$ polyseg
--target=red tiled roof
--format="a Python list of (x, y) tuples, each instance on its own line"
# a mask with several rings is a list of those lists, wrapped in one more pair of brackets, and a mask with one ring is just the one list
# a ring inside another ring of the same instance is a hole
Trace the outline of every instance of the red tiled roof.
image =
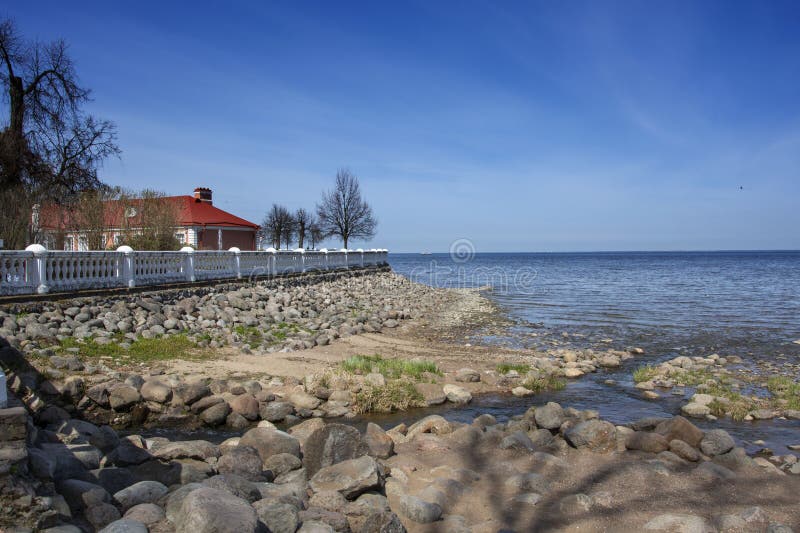
[[(192, 196), (185, 195), (159, 198), (150, 201), (165, 201), (175, 204), (178, 212), (178, 226), (206, 226), (239, 227), (258, 229), (258, 225), (216, 207), (209, 203), (198, 200)], [(142, 199), (132, 199), (125, 202), (114, 200), (106, 202), (104, 217), (106, 228), (136, 227), (139, 222)], [(73, 229), (80, 225), (73, 213), (51, 204), (43, 206), (40, 217), (40, 226), (47, 229), (63, 228), (68, 229)], [(122, 222), (128, 207), (133, 207), (137, 213), (127, 221), (127, 225)]]
[(194, 225), (222, 226), (237, 227), (248, 227), (256, 229), (260, 226), (254, 223), (241, 218), (218, 208), (209, 203), (200, 201), (191, 196), (186, 195), (182, 196), (168, 197), (165, 199), (179, 204), (181, 211), (179, 217), (180, 224), (185, 226)]

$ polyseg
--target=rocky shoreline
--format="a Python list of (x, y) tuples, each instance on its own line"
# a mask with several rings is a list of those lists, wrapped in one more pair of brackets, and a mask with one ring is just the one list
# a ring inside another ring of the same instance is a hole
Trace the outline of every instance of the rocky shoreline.
[[(797, 493), (800, 465), (795, 454), (750, 457), (722, 430), (703, 431), (684, 418), (644, 419), (619, 427), (600, 419), (598, 412), (541, 404), (504, 423), (485, 413), (469, 424), (452, 423), (436, 415), (386, 431), (370, 423), (363, 434), (346, 422), (364, 412), (471, 402), (473, 395), (498, 391), (528, 397), (602, 369), (613, 369), (643, 354), (642, 349), (552, 349), (545, 352), (502, 350), (457, 343), (471, 327), (486, 324), (492, 307), (474, 291), (435, 290), (379, 269), (262, 282), (145, 293), (134, 296), (31, 303), (0, 309), (0, 365), (9, 372), (9, 387), (20, 405), (7, 414), (9, 438), (0, 439), (1, 525), (57, 532), (86, 531), (473, 531), (579, 529), (686, 531), (789, 531), (800, 523), (796, 512), (781, 505), (781, 495)], [(710, 419), (740, 405), (737, 397), (708, 381), (736, 359), (714, 357), (678, 358), (639, 372), (637, 387), (643, 395), (697, 388), (683, 414)], [(195, 428), (203, 426), (241, 433), (220, 444), (139, 436), (138, 428)], [(660, 506), (635, 505), (619, 488), (627, 483), (643, 494), (659, 486), (694, 491), (695, 500), (671, 496)], [(713, 498), (715, 483), (735, 488), (756, 482), (768, 484), (774, 500), (732, 496), (726, 503)], [(773, 406), (772, 416), (793, 416), (786, 400)]]

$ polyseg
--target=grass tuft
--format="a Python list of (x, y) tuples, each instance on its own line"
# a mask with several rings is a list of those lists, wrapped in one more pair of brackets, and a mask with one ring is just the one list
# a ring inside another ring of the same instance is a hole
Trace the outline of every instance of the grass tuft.
[(422, 407), (426, 405), (424, 399), (411, 382), (403, 380), (389, 382), (381, 387), (369, 386), (356, 393), (353, 407), (354, 413), (361, 414), (375, 412), (385, 413), (408, 409), (414, 407)]
[(534, 392), (538, 393), (546, 391), (558, 391), (563, 390), (566, 386), (566, 381), (563, 379), (553, 374), (547, 374), (545, 375), (528, 377), (522, 384), (522, 386)]
[(659, 373), (657, 368), (652, 365), (645, 365), (637, 368), (633, 373), (633, 379), (635, 383), (638, 383), (650, 381), (656, 377), (657, 377)]
[(507, 374), (512, 370), (516, 372), (521, 375), (527, 374), (530, 370), (530, 366), (528, 364), (506, 363), (501, 363), (496, 366), (496, 371), (501, 374)]
[(388, 379), (394, 379), (405, 376), (420, 380), (424, 373), (442, 375), (436, 364), (430, 361), (422, 360), (386, 359), (376, 353), (375, 355), (359, 355), (353, 356), (342, 362), (341, 366), (344, 371), (355, 374), (367, 374), (372, 372), (376, 372), (381, 374)]
[(800, 410), (800, 383), (796, 382), (787, 376), (772, 376), (767, 383), (767, 387), (770, 392), (775, 398), (785, 404), (786, 409)]
[(78, 355), (89, 358), (109, 358), (119, 363), (147, 363), (155, 361), (171, 360), (176, 359), (195, 360), (208, 358), (210, 354), (200, 349), (185, 333), (148, 339), (142, 338), (132, 342), (128, 349), (115, 342), (108, 344), (98, 344), (92, 339), (87, 339), (82, 342), (74, 338), (64, 339), (61, 343), (61, 349), (78, 348)]

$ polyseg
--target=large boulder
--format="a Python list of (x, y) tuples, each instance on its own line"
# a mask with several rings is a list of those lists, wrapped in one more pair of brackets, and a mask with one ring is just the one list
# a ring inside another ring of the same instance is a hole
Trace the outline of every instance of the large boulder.
[(628, 436), (626, 443), (626, 448), (630, 450), (638, 450), (653, 453), (659, 453), (669, 448), (669, 441), (662, 435), (657, 433), (641, 431), (637, 431)]
[(264, 404), (260, 409), (260, 417), (264, 420), (271, 422), (279, 422), (284, 420), (288, 416), (294, 413), (294, 408), (292, 404), (287, 402), (274, 401)]
[(217, 469), (220, 474), (235, 474), (253, 482), (270, 481), (264, 474), (263, 469), (264, 462), (255, 448), (240, 445), (233, 448), (219, 458), (217, 464)]
[(644, 530), (653, 531), (691, 533), (704, 533), (714, 530), (706, 520), (700, 516), (684, 514), (664, 514), (656, 517), (647, 522), (644, 526)]
[(227, 491), (206, 487), (190, 491), (183, 499), (180, 510), (175, 518), (175, 533), (252, 533), (258, 530), (258, 518), (255, 510), (247, 501), (237, 497)]
[(369, 449), (362, 439), (360, 432), (354, 427), (341, 424), (328, 424), (313, 432), (306, 441), (303, 448), (303, 463), (309, 476), (313, 476), (322, 468), (347, 460), (356, 458), (367, 454)]
[(568, 430), (565, 435), (566, 440), (574, 447), (600, 453), (606, 453), (613, 452), (616, 447), (616, 428), (611, 423), (597, 419), (593, 419), (579, 423)]
[(136, 505), (146, 503), (153, 503), (157, 501), (161, 498), (168, 492), (168, 488), (163, 484), (156, 481), (141, 481), (121, 490), (114, 494), (114, 498), (120, 505), (124, 511)]
[(301, 390), (297, 390), (288, 395), (287, 400), (297, 409), (305, 409), (312, 410), (317, 408), (322, 402), (320, 399)]
[(544, 406), (535, 408), (534, 419), (538, 427), (551, 430), (558, 429), (564, 421), (566, 417), (563, 408), (557, 403), (553, 402), (549, 402)]
[(269, 499), (262, 499), (253, 504), (259, 519), (268, 529), (270, 533), (295, 533), (300, 523), (297, 510), (293, 505)]
[(258, 486), (242, 477), (235, 474), (219, 474), (203, 481), (202, 485), (228, 492), (239, 498), (246, 500), (251, 503), (262, 498)]
[(731, 450), (735, 447), (735, 443), (732, 437), (725, 430), (719, 429), (715, 429), (705, 433), (703, 438), (700, 443), (700, 449), (704, 454), (712, 457), (723, 454)]
[(151, 450), (152, 455), (157, 458), (164, 460), (187, 459), (196, 459), (204, 461), (212, 457), (219, 457), (220, 453), (218, 446), (203, 440), (195, 440), (191, 441), (177, 441), (169, 442), (155, 446)]
[(240, 446), (249, 446), (256, 449), (263, 462), (273, 455), (281, 453), (289, 453), (300, 458), (300, 446), (299, 442), (295, 437), (277, 429), (256, 427), (250, 430), (243, 435), (240, 440)]
[(250, 421), (254, 421), (258, 419), (259, 415), (259, 406), (258, 402), (253, 395), (245, 393), (234, 397), (229, 402), (232, 412), (240, 415)]
[(385, 459), (393, 455), (394, 451), (394, 442), (388, 434), (378, 425), (370, 422), (367, 426), (364, 436), (364, 440), (369, 450), (369, 454), (376, 458)]
[(129, 409), (141, 400), (141, 396), (138, 390), (131, 386), (121, 384), (109, 390), (109, 397), (108, 397), (111, 408), (116, 411), (124, 411)]
[(430, 433), (439, 435), (451, 433), (453, 429), (452, 425), (440, 415), (430, 415), (413, 424), (409, 427), (406, 433), (407, 440), (411, 440), (418, 435), (426, 433)]
[(471, 393), (462, 387), (451, 384), (445, 384), (443, 387), (443, 391), (448, 401), (458, 404), (464, 404), (469, 403), (472, 399)]
[(704, 435), (703, 431), (682, 416), (676, 416), (672, 418), (661, 422), (655, 427), (655, 432), (664, 436), (669, 441), (676, 439), (683, 441), (697, 448)]
[(377, 462), (371, 456), (362, 456), (362, 457), (341, 462), (321, 469), (310, 479), (310, 487), (316, 492), (327, 490), (339, 491), (346, 499), (353, 499), (367, 491), (380, 489), (383, 477), (381, 469)]
[(171, 387), (156, 379), (152, 379), (144, 382), (140, 390), (140, 394), (144, 400), (157, 402), (158, 403), (166, 403), (171, 401), (172, 397), (172, 391)]

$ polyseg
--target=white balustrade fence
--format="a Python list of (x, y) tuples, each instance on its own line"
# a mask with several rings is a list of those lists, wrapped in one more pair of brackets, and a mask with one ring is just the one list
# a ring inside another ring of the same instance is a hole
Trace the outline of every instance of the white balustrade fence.
[(254, 279), (279, 275), (312, 271), (326, 271), (388, 264), (388, 251), (384, 249), (358, 250), (280, 251), (271, 249), (265, 251), (243, 252), (236, 248), (225, 251), (197, 251), (187, 247), (178, 252), (136, 251), (124, 245), (113, 251), (95, 251), (79, 252), (49, 251), (39, 245), (31, 245), (24, 251), (0, 251), (0, 295), (10, 295), (73, 291), (92, 289), (151, 286), (171, 283), (229, 279)]

